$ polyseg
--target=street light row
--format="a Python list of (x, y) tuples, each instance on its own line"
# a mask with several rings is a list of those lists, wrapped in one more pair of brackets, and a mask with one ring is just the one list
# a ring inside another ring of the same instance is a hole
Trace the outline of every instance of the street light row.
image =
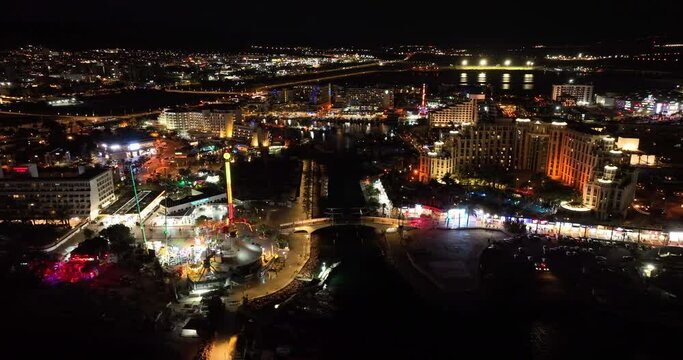
[[(479, 62), (479, 66), (485, 66), (489, 63), (487, 59), (480, 59)], [(510, 66), (513, 62), (509, 59), (504, 60), (504, 66)], [(535, 62), (531, 61), (526, 61), (526, 66), (533, 66)], [(466, 60), (462, 60), (461, 65), (463, 66), (467, 66), (469, 62), (465, 59)]]

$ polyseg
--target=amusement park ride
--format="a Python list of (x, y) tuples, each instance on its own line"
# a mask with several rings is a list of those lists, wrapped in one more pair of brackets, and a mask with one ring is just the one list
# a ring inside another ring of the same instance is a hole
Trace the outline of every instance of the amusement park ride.
[[(195, 289), (204, 289), (224, 287), (236, 278), (246, 278), (257, 272), (261, 265), (261, 258), (263, 251), (260, 245), (247, 240), (243, 237), (238, 239), (237, 222), (251, 229), (251, 225), (244, 219), (236, 219), (234, 209), (230, 166), (233, 157), (228, 147), (223, 155), (225, 167), (227, 208), (227, 216), (226, 223), (214, 227), (207, 236), (203, 238), (197, 237), (194, 244), (184, 249), (189, 250), (189, 256), (183, 256), (181, 261), (185, 263), (181, 267)], [(42, 275), (43, 280), (49, 283), (66, 282), (75, 282), (89, 280), (97, 276), (101, 268), (109, 263), (108, 258), (108, 252), (102, 249), (108, 248), (106, 239), (96, 238), (81, 243), (78, 249), (74, 250), (72, 258), (57, 262), (43, 261), (37, 261), (30, 266)], [(139, 222), (143, 225), (143, 219), (141, 215), (134, 170), (131, 165), (130, 170)], [(159, 249), (159, 256), (168, 256), (169, 250), (168, 245)], [(141, 227), (144, 248), (147, 249), (147, 239), (144, 226)], [(98, 243), (99, 239), (103, 240), (103, 244)]]
[(200, 260), (188, 264), (187, 269), (188, 278), (195, 284), (205, 282), (220, 282), (229, 280), (230, 275), (236, 273), (243, 275), (259, 265), (262, 251), (259, 247), (253, 244), (247, 244), (244, 240), (237, 237), (237, 230), (236, 223), (240, 222), (235, 219), (230, 166), (232, 159), (231, 152), (227, 148), (223, 155), (225, 167), (227, 208), (228, 209), (227, 224), (217, 231), (216, 240), (212, 246), (207, 243)]
[(207, 272), (213, 273), (217, 273), (220, 271), (216, 269), (216, 268), (211, 262), (212, 259), (216, 253), (216, 252), (212, 250), (207, 248), (205, 257), (203, 261), (202, 266), (198, 275), (198, 280), (199, 280), (203, 279)]
[(228, 210), (228, 232), (230, 235), (230, 237), (236, 237), (236, 230), (234, 220), (234, 208), (232, 192), (232, 186), (230, 166), (231, 155), (229, 151), (225, 151), (223, 155), (225, 162), (226, 188), (226, 194)]

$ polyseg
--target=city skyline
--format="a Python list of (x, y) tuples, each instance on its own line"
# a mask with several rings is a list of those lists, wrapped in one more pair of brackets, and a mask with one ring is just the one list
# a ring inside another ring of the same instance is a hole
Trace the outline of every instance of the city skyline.
[(0, 358), (237, 360), (241, 359), (440, 359), (450, 358), (579, 359), (664, 359), (683, 332), (683, 35), (677, 28), (681, 5), (662, 2), (473, 2), (445, 4), (434, 2), (267, 2), (69, 1), (12, 0), (0, 8), (5, 17), (0, 35), (0, 277), (10, 345), (40, 338), (41, 346), (1, 348)]

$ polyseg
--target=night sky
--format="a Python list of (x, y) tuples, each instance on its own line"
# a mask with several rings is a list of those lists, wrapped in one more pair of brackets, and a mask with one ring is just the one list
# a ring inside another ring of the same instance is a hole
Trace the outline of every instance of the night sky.
[(531, 44), (543, 42), (580, 44), (604, 40), (624, 39), (657, 35), (680, 37), (683, 32), (678, 21), (683, 7), (679, 1), (613, 1), (557, 0), (545, 2), (545, 6), (533, 5), (527, 1), (510, 0), (503, 2), (481, 1), (411, 1), (409, 7), (402, 5), (403, 1), (354, 0), (350, 1), (303, 1), (285, 0), (270, 2), (223, 0), (211, 1), (111, 0), (5, 0), (0, 3), (0, 47), (14, 47), (30, 43), (62, 48), (125, 47), (157, 49), (161, 48), (230, 50), (253, 44), (332, 46), (343, 45), (375, 46), (414, 43), (454, 46), (512, 44)]

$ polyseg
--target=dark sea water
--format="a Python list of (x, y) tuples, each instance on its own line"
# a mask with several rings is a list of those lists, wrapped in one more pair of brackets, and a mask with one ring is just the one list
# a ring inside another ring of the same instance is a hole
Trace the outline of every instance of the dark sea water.
[(651, 74), (621, 73), (614, 72), (594, 73), (561, 72), (549, 71), (471, 71), (447, 70), (435, 72), (417, 72), (411, 71), (387, 73), (377, 73), (337, 80), (337, 83), (353, 86), (372, 86), (379, 84), (393, 86), (410, 85), (419, 86), (424, 83), (433, 88), (445, 85), (452, 85), (464, 89), (489, 85), (493, 90), (495, 94), (542, 94), (549, 95), (552, 89), (552, 85), (565, 83), (572, 79), (578, 84), (594, 84), (596, 93), (609, 92), (629, 92), (648, 89), (670, 89), (683, 82), (682, 78), (669, 74), (655, 75)]
[[(472, 71), (447, 70), (435, 72), (419, 72), (411, 71), (374, 73), (334, 80), (334, 83), (346, 86), (399, 86), (410, 85), (420, 87), (424, 82), (431, 89), (437, 89), (444, 86), (465, 91), (469, 89), (487, 87), (493, 92), (494, 96), (507, 94), (550, 95), (553, 84), (567, 83), (571, 78), (578, 84), (594, 84), (596, 93), (614, 92), (625, 93), (641, 90), (660, 89), (671, 89), (678, 85), (683, 85), (683, 78), (673, 74), (641, 74), (625, 72), (582, 73), (570, 72), (540, 71)], [(75, 106), (52, 107), (44, 103), (22, 103), (4, 106), (3, 109), (44, 114), (95, 115), (101, 116), (129, 114), (156, 110), (166, 107), (198, 104), (201, 101), (211, 101), (221, 97), (216, 95), (171, 93), (155, 90), (130, 90), (114, 94), (85, 97), (77, 97), (84, 102)]]

